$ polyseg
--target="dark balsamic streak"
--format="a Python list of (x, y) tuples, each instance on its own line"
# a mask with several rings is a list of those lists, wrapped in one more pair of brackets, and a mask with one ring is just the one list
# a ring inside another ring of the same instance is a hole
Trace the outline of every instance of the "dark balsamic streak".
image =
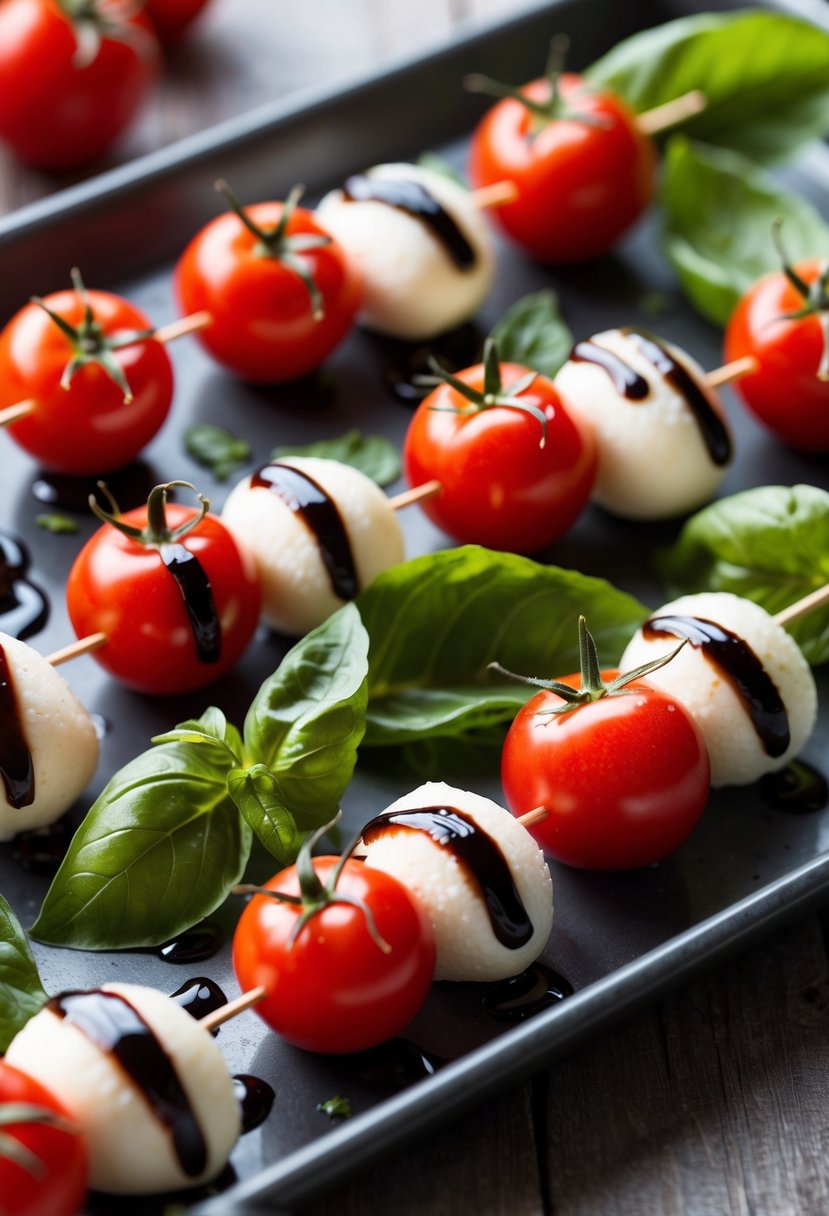
[(247, 1133), (259, 1127), (269, 1115), (274, 1103), (276, 1095), (274, 1089), (262, 1079), (248, 1074), (239, 1074), (233, 1077), (235, 1093), (240, 1107), (242, 1122), (242, 1134)]
[(521, 1022), (554, 1005), (573, 994), (574, 990), (568, 980), (543, 964), (535, 962), (521, 974), (493, 984), (484, 997), (482, 1004), (485, 1011), (491, 1016), (499, 1020), (512, 1023)]
[(352, 600), (360, 590), (354, 558), (345, 524), (335, 503), (326, 492), (310, 475), (284, 462), (274, 462), (258, 469), (251, 478), (251, 488), (262, 487), (276, 494), (302, 522), (316, 539), (319, 546), (321, 558), (328, 574), (333, 592), (343, 600)]
[(181, 987), (171, 994), (170, 998), (183, 1007), (194, 1019), (199, 1020), (227, 1004), (227, 996), (218, 984), (209, 978), (201, 977), (196, 977), (185, 982)]
[(353, 1066), (362, 1080), (385, 1089), (401, 1090), (418, 1081), (433, 1075), (451, 1061), (445, 1058), (425, 1051), (408, 1039), (395, 1038), (366, 1051), (345, 1057), (347, 1063)]
[(0, 627), (6, 634), (24, 641), (44, 628), (49, 618), (49, 603), (45, 593), (26, 578), (30, 562), (28, 551), (22, 543), (8, 533), (0, 532)]
[(469, 817), (456, 808), (438, 807), (408, 809), (379, 816), (369, 822), (362, 831), (362, 843), (370, 844), (382, 835), (399, 831), (420, 831), (428, 833), (436, 843), (453, 854), (470, 880), (482, 893), (495, 937), (507, 949), (518, 949), (529, 941), (533, 933), (533, 926), (518, 891), (509, 865), (497, 843)]
[(26, 872), (45, 877), (52, 877), (57, 871), (67, 852), (74, 833), (74, 827), (67, 816), (63, 816), (51, 824), (15, 835), (12, 847), (12, 858)]
[(714, 407), (704, 389), (685, 367), (676, 360), (667, 347), (651, 335), (628, 327), (623, 332), (634, 338), (641, 353), (654, 366), (685, 400), (693, 416), (713, 463), (721, 467), (728, 464), (732, 455), (732, 446), (729, 433), (719, 413)]
[(4, 649), (0, 645), (0, 772), (5, 790), (6, 799), (11, 807), (20, 809), (34, 802), (35, 788), (33, 761), (25, 735), (13, 676)]
[(375, 176), (355, 175), (348, 178), (343, 187), (343, 196), (346, 201), (376, 201), (405, 212), (428, 227), (444, 247), (452, 260), (459, 269), (467, 271), (474, 267), (477, 259), (475, 251), (454, 219), (431, 193), (420, 182), (403, 179), (389, 179)]
[(159, 554), (163, 563), (176, 582), (182, 597), (195, 642), (197, 655), (200, 661), (206, 664), (218, 662), (221, 652), (221, 625), (217, 614), (209, 580), (196, 555), (177, 542), (159, 546)]
[(163, 960), (170, 963), (187, 965), (208, 960), (217, 954), (224, 943), (224, 934), (219, 926), (210, 921), (190, 929), (155, 949), (155, 953)]
[(795, 760), (781, 770), (764, 775), (759, 782), (760, 792), (765, 801), (776, 810), (792, 814), (813, 813), (825, 809), (829, 801), (829, 783), (821, 772), (805, 761)]
[(779, 691), (757, 656), (746, 641), (719, 624), (703, 618), (675, 615), (654, 617), (645, 622), (642, 631), (645, 638), (652, 639), (666, 634), (687, 639), (691, 646), (701, 650), (705, 656), (731, 685), (740, 697), (764, 749), (770, 757), (783, 756), (790, 743), (789, 718)]
[(183, 1172), (190, 1177), (197, 1177), (207, 1166), (207, 1148), (202, 1132), (172, 1061), (149, 1026), (124, 996), (114, 992), (93, 990), (64, 992), (51, 999), (45, 1007), (78, 1028), (102, 1051), (111, 1055), (143, 1095), (161, 1123), (170, 1130), (174, 1148)]
[(645, 400), (650, 394), (650, 386), (643, 377), (613, 352), (589, 339), (575, 344), (570, 356), (571, 362), (584, 362), (594, 364), (604, 370), (610, 378), (617, 393), (629, 400), (636, 401)]

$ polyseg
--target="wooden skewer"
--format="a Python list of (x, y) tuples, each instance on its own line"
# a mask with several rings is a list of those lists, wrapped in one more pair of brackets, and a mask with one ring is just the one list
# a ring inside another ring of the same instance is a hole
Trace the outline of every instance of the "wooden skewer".
[(517, 818), (517, 822), (526, 828), (530, 827), (537, 823), (541, 822), (548, 818), (549, 814), (547, 808), (543, 806), (539, 806), (529, 811)]
[(53, 666), (57, 666), (98, 649), (107, 643), (107, 636), (102, 632), (96, 632), (78, 640), (47, 656), (45, 660)]
[(829, 602), (829, 582), (813, 592), (808, 594), (795, 603), (777, 613), (773, 619), (780, 625), (785, 626), (806, 615)]
[(695, 89), (638, 115), (636, 119), (636, 125), (641, 133), (652, 136), (701, 112), (707, 106), (707, 97), (701, 90)]
[(706, 385), (711, 388), (718, 388), (750, 374), (758, 370), (758, 361), (752, 356), (746, 356), (724, 365), (707, 373), (705, 377)]
[(428, 481), (392, 497), (388, 500), (391, 508), (396, 511), (418, 502), (437, 495), (442, 489), (441, 483), (435, 479)]
[(261, 985), (246, 992), (200, 1019), (200, 1024), (210, 1032), (263, 1000), (267, 994), (267, 990)]
[(5, 426), (27, 415), (35, 408), (36, 402), (32, 399), (27, 399), (0, 410), (0, 426)]
[(504, 180), (481, 187), (471, 192), (471, 200), (476, 209), (481, 210), (492, 208), (515, 201), (520, 193), (515, 183), (508, 180)]

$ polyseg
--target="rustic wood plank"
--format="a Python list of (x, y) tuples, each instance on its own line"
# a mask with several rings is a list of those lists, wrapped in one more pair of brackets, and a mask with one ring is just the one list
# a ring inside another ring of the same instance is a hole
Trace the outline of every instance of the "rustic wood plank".
[(829, 1119), (825, 1099), (829, 1057), (825, 1012), (829, 1004), (829, 971), (824, 941), (816, 918), (777, 934), (750, 953), (557, 1065), (550, 1073), (548, 1111), (549, 1183), (554, 1216), (641, 1216), (642, 1212), (681, 1216), (729, 1212), (744, 1216), (773, 1216), (829, 1210), (829, 1187), (825, 1167), (829, 1141)]

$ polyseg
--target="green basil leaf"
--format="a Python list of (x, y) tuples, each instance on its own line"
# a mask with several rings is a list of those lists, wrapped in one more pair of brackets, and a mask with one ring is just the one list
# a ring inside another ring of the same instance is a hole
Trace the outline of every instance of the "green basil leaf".
[(296, 446), (284, 445), (276, 448), (272, 454), (272, 459), (281, 459), (292, 456), (309, 456), (335, 460), (356, 468), (381, 486), (386, 486), (397, 480), (401, 473), (400, 455), (394, 445), (383, 436), (364, 436), (354, 428), (340, 437), (317, 441), (309, 444)]
[(228, 777), (228, 789), (235, 803), (258, 839), (269, 853), (285, 866), (296, 859), (305, 834), (298, 829), (295, 819), (287, 808), (278, 778), (265, 765), (257, 764), (248, 769), (233, 769)]
[(431, 736), (473, 737), (491, 742), (504, 736), (492, 728), (508, 723), (531, 690), (487, 671), (487, 663), (496, 660), (518, 674), (553, 677), (578, 670), (578, 616), (585, 614), (605, 665), (612, 666), (637, 627), (647, 617), (647, 608), (605, 581), (537, 563), (528, 558), (467, 546), (413, 559), (383, 573), (355, 601), (370, 637), (367, 745), (396, 745)]
[(25, 934), (7, 901), (0, 895), (0, 1055), (6, 1051), (12, 1038), (33, 1015), (37, 1013), (47, 998), (39, 977), (38, 970)]
[(227, 776), (233, 762), (228, 750), (174, 741), (147, 750), (115, 774), (84, 819), (45, 898), (31, 935), (53, 944), (88, 949), (113, 949), (161, 944), (214, 911), (242, 875), (251, 847), (251, 833), (227, 791)]
[(304, 831), (332, 820), (356, 763), (357, 749), (364, 734), (367, 693), (368, 639), (355, 606), (348, 604), (291, 648), (275, 673), (263, 683), (248, 712), (244, 729), (246, 750), (255, 762), (265, 765), (277, 778), (284, 803)]
[(37, 526), (54, 534), (73, 534), (79, 530), (79, 523), (70, 517), (59, 513), (45, 513), (36, 515), (35, 522)]
[(206, 423), (191, 426), (184, 431), (183, 438), (186, 451), (196, 462), (212, 471), (217, 480), (224, 481), (251, 457), (251, 448), (248, 442), (234, 435), (219, 425)]
[(445, 177), (465, 189), (470, 189), (469, 184), (460, 172), (441, 156), (431, 151), (425, 151), (418, 156), (416, 164), (422, 168)]
[(681, 137), (671, 138), (664, 162), (662, 197), (666, 218), (665, 249), (689, 299), (702, 314), (721, 326), (726, 324), (741, 295), (763, 274), (780, 268), (780, 258), (772, 239), (772, 221), (779, 216), (784, 220), (783, 236), (788, 256), (794, 261), (829, 253), (829, 227), (807, 202), (778, 188), (768, 176), (738, 153), (695, 145)]
[(573, 344), (572, 333), (562, 319), (556, 293), (549, 288), (520, 299), (510, 307), (492, 330), (491, 337), (495, 340), (500, 361), (521, 364), (552, 379), (568, 358)]
[[(757, 602), (773, 615), (829, 582), (829, 492), (809, 485), (759, 487), (716, 501), (687, 520), (674, 546), (659, 558), (659, 567), (671, 596), (700, 591), (728, 591)], [(815, 611), (788, 626), (810, 663), (815, 664), (829, 660), (829, 607)]]
[(648, 29), (619, 43), (587, 71), (587, 78), (593, 86), (606, 86), (625, 97), (637, 113), (648, 110), (698, 88), (707, 96), (707, 108), (681, 125), (694, 138), (738, 150), (762, 162), (788, 157), (805, 143), (829, 131), (829, 35), (814, 24), (787, 15), (750, 9), (732, 14), (701, 13)]
[(226, 755), (231, 764), (241, 763), (243, 755), (243, 745), (240, 733), (232, 724), (228, 723), (224, 713), (216, 707), (209, 707), (199, 719), (183, 722), (171, 730), (152, 738), (152, 742), (156, 744), (177, 742), (218, 746)]

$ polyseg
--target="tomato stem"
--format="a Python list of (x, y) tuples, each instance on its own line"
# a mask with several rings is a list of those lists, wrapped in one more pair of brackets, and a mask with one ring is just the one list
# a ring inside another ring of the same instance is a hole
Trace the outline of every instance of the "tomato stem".
[[(143, 529), (125, 523), (121, 517), (121, 511), (114, 497), (103, 481), (97, 483), (98, 489), (105, 495), (110, 507), (109, 512), (100, 506), (93, 493), (89, 496), (88, 503), (93, 514), (103, 522), (111, 525), (130, 538), (147, 547), (156, 547), (177, 542), (201, 522), (209, 510), (210, 500), (200, 493), (193, 484), (182, 480), (174, 480), (154, 487), (150, 492), (147, 502), (147, 524)], [(166, 504), (169, 491), (177, 486), (192, 490), (199, 500), (198, 512), (173, 529), (168, 526), (166, 516)]]
[(822, 351), (816, 375), (820, 381), (829, 381), (829, 261), (824, 267), (823, 271), (810, 285), (797, 272), (789, 260), (783, 243), (782, 234), (783, 218), (778, 216), (772, 221), (772, 238), (782, 264), (782, 270), (786, 278), (804, 301), (804, 307), (791, 313), (782, 314), (778, 320), (798, 320), (814, 316), (820, 326), (822, 337)]

